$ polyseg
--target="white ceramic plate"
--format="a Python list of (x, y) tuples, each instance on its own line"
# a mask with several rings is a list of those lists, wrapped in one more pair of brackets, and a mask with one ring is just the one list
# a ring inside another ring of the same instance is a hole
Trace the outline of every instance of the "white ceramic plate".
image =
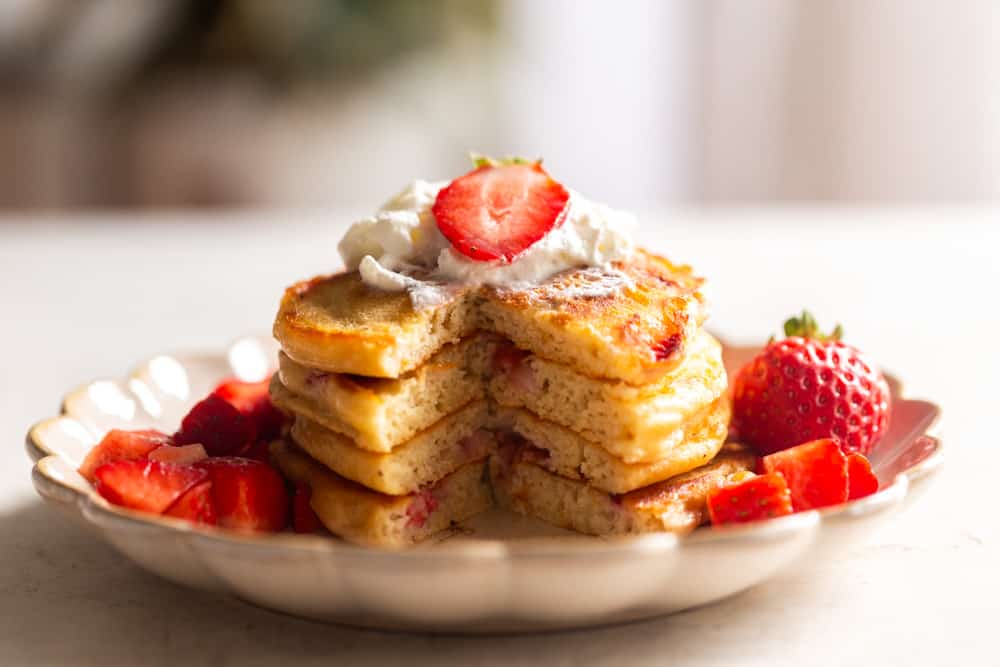
[[(477, 517), (440, 542), (400, 553), (360, 548), (329, 537), (292, 535), (243, 535), (129, 511), (106, 503), (75, 471), (88, 450), (108, 429), (155, 427), (171, 433), (190, 406), (227, 375), (254, 381), (267, 375), (277, 352), (271, 339), (245, 337), (221, 353), (160, 355), (142, 364), (124, 379), (94, 381), (66, 395), (62, 415), (39, 422), (26, 436), (35, 487), (46, 501), (95, 528), (97, 533), (142, 567), (167, 579), (197, 588), (232, 594), (257, 605), (310, 618), (366, 627), (475, 633), (547, 630), (622, 622), (674, 612), (736, 594), (794, 566), (799, 559), (830, 558), (905, 505), (943, 462), (942, 446), (934, 432), (940, 412), (934, 404), (900, 397), (898, 382), (890, 430), (872, 461), (884, 489), (872, 496), (840, 506), (743, 526), (699, 529), (687, 537), (659, 534), (604, 540), (567, 533), (537, 522), (496, 512)], [(727, 349), (728, 362), (736, 364), (751, 350)]]

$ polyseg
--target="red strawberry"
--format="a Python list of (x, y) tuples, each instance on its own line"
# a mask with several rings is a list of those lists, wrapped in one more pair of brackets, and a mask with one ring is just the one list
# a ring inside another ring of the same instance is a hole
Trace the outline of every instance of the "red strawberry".
[(99, 466), (95, 472), (97, 491), (109, 502), (133, 509), (160, 514), (166, 510), (189, 489), (206, 479), (207, 473), (202, 469), (192, 466), (176, 465), (145, 460), (119, 460)]
[(277, 531), (285, 528), (288, 511), (288, 496), (283, 479), (272, 467), (262, 462), (236, 457), (208, 458), (196, 465), (207, 472), (212, 483), (212, 490), (218, 525), (229, 528), (252, 531)]
[(507, 381), (512, 389), (525, 394), (534, 392), (539, 389), (539, 383), (532, 366), (525, 361), (530, 357), (529, 353), (521, 350), (512, 345), (506, 344), (498, 344), (493, 352), (492, 365), (494, 375), (505, 375)]
[(841, 333), (839, 325), (831, 336), (820, 335), (816, 322), (807, 311), (799, 318), (793, 318), (785, 323), (786, 339), (769, 342), (762, 352), (739, 371), (733, 384), (733, 426), (740, 439), (766, 454), (816, 439), (833, 438), (848, 452), (869, 453), (886, 431), (890, 409), (890, 391), (884, 378), (875, 366), (858, 350), (839, 341)]
[(837, 442), (831, 439), (823, 439), (802, 444), (764, 457), (762, 463), (766, 473), (780, 473), (785, 479), (789, 488), (794, 509), (800, 511), (843, 503), (848, 499), (848, 477), (846, 457)]
[(879, 483), (871, 468), (870, 463), (864, 455), (855, 453), (847, 456), (847, 465), (849, 484), (848, 499), (852, 500), (870, 495), (878, 491)]
[(407, 526), (422, 528), (430, 516), (439, 507), (439, 501), (434, 496), (430, 490), (426, 489), (413, 494), (411, 503), (407, 506), (406, 513), (408, 519)]
[(149, 460), (167, 463), (180, 464), (190, 464), (195, 463), (207, 457), (207, 453), (201, 444), (193, 444), (180, 446), (168, 445), (159, 447), (150, 452), (148, 456)]
[(217, 387), (213, 393), (229, 403), (255, 423), (257, 438), (266, 440), (273, 439), (279, 436), (284, 422), (284, 415), (272, 404), (269, 393), (270, 377), (259, 382), (244, 382), (234, 378), (223, 381)]
[(568, 191), (548, 175), (539, 162), (532, 163), (522, 160), (495, 161), (483, 159), (477, 161), (477, 168), (453, 181), (439, 192), (432, 210), (440, 230), (458, 252), (474, 260), (483, 261), (497, 260), (510, 261), (562, 223), (569, 198)]
[(210, 525), (216, 525), (216, 516), (211, 482), (205, 481), (191, 488), (176, 500), (164, 514), (170, 517), (184, 519), (197, 524)]
[(322, 529), (323, 525), (310, 504), (311, 490), (307, 485), (302, 484), (298, 484), (295, 490), (293, 500), (293, 517), (292, 522), (295, 533), (314, 533)]
[(707, 505), (710, 518), (713, 525), (748, 522), (791, 514), (793, 510), (789, 489), (784, 478), (778, 474), (767, 474), (753, 477), (735, 485), (717, 488), (710, 492), (707, 497)]
[(80, 474), (91, 483), (95, 482), (95, 473), (96, 469), (106, 463), (119, 460), (134, 460), (146, 458), (150, 452), (161, 446), (171, 444), (170, 436), (155, 430), (130, 431), (114, 429), (107, 433), (104, 437), (89, 453), (79, 469)]
[(175, 443), (179, 445), (201, 443), (210, 456), (220, 456), (236, 452), (255, 440), (256, 434), (254, 423), (227, 401), (213, 394), (194, 406), (182, 422), (181, 428), (174, 436)]

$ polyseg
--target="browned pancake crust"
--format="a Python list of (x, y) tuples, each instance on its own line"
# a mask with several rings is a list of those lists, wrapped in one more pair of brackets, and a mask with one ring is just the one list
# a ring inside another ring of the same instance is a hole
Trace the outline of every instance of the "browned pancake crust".
[(285, 290), (272, 331), (287, 355), (298, 362), (321, 370), (375, 377), (396, 377), (418, 366), (446, 343), (455, 342), (472, 331), (475, 323), (468, 306), (468, 290), (457, 287), (451, 289), (451, 298), (439, 306), (423, 310), (414, 310), (408, 292), (390, 292), (369, 287), (353, 272), (318, 277), (297, 283)]
[(299, 283), (286, 290), (274, 326), (274, 333), (287, 355), (302, 364), (327, 371), (377, 377), (396, 377), (420, 365), (443, 345), (455, 341), (478, 327), (496, 332), (538, 355), (570, 366), (579, 373), (639, 385), (655, 381), (682, 361), (687, 343), (703, 323), (706, 313), (702, 291), (703, 281), (686, 266), (674, 265), (662, 257), (640, 250), (627, 262), (616, 262), (610, 271), (598, 268), (568, 270), (530, 288), (470, 288), (452, 285), (451, 298), (442, 304), (414, 310), (408, 292), (389, 292), (367, 287), (354, 272), (323, 277)]
[(660, 510), (665, 507), (681, 504), (689, 511), (704, 513), (705, 499), (709, 491), (718, 487), (733, 474), (745, 471), (752, 471), (756, 468), (757, 457), (750, 449), (740, 443), (726, 443), (716, 457), (707, 464), (690, 472), (682, 474), (655, 484), (634, 490), (619, 497), (621, 505), (641, 511)]
[(537, 350), (530, 340), (519, 338), (517, 329), (499, 331), (521, 346), (560, 362), (576, 365), (581, 372), (628, 381), (637, 384), (654, 380), (678, 364), (683, 357), (686, 344), (706, 319), (706, 310), (702, 290), (705, 280), (694, 275), (690, 266), (674, 265), (666, 259), (640, 249), (629, 262), (614, 262), (613, 266), (624, 278), (624, 289), (601, 291), (601, 284), (609, 282), (608, 274), (587, 269), (564, 272), (537, 286), (527, 289), (493, 289), (489, 298), (503, 308), (517, 313), (550, 336), (566, 336), (569, 346), (575, 341), (593, 346), (596, 357), (618, 356), (618, 373), (597, 372), (604, 364), (596, 363), (590, 366), (579, 358), (579, 351), (561, 353), (549, 347), (547, 355)]

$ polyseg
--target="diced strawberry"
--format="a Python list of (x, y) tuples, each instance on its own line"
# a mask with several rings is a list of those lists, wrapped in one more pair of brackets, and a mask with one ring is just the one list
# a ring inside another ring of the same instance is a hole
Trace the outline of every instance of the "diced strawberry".
[(525, 362), (522, 362), (511, 370), (507, 375), (507, 379), (510, 386), (513, 390), (521, 394), (531, 394), (537, 392), (540, 388), (540, 384), (531, 365)]
[(793, 510), (792, 499), (787, 483), (780, 474), (773, 473), (753, 477), (737, 484), (715, 489), (707, 495), (707, 505), (712, 525), (748, 522), (791, 514)]
[(194, 444), (177, 446), (171, 445), (165, 445), (157, 448), (150, 452), (148, 456), (149, 460), (177, 464), (188, 464), (195, 463), (207, 457), (207, 454), (202, 444)]
[(763, 459), (764, 469), (769, 473), (779, 473), (785, 478), (791, 493), (793, 506), (796, 511), (800, 511), (844, 503), (848, 497), (848, 478), (846, 457), (837, 442), (832, 439), (822, 439), (809, 442), (767, 455)]
[(205, 481), (191, 488), (178, 498), (165, 513), (165, 516), (187, 520), (196, 524), (215, 525), (217, 520), (212, 492), (212, 485), (211, 481)]
[(80, 474), (91, 483), (95, 482), (95, 472), (98, 467), (109, 462), (120, 460), (134, 460), (146, 458), (150, 452), (161, 446), (170, 444), (171, 438), (167, 434), (154, 430), (129, 431), (114, 429), (107, 433), (104, 437), (89, 453), (79, 469)]
[(513, 390), (523, 393), (533, 393), (539, 389), (538, 382), (533, 369), (527, 360), (531, 354), (508, 344), (498, 344), (494, 350), (492, 358), (493, 374), (498, 375), (505, 375), (510, 386)]
[(251, 531), (278, 531), (286, 526), (289, 500), (283, 479), (274, 468), (262, 462), (238, 457), (207, 458), (196, 465), (207, 471), (212, 484), (212, 490), (218, 525), (229, 528)]
[(302, 484), (298, 484), (295, 490), (293, 500), (293, 530), (297, 533), (314, 533), (319, 531), (324, 527), (310, 504), (311, 494), (311, 489), (306, 485)]
[(207, 473), (202, 469), (192, 466), (177, 465), (145, 460), (119, 460), (102, 465), (95, 471), (97, 491), (110, 502), (133, 509), (159, 514), (165, 511), (182, 495), (189, 489), (206, 479)]
[(280, 434), (285, 417), (271, 402), (269, 391), (270, 378), (257, 382), (244, 382), (234, 378), (226, 380), (219, 384), (213, 393), (229, 403), (254, 422), (258, 439), (274, 439)]
[(496, 440), (492, 432), (484, 429), (478, 429), (469, 435), (461, 439), (458, 444), (466, 460), (472, 461), (481, 459), (489, 455), (494, 448)]
[(869, 460), (862, 454), (854, 453), (847, 456), (847, 465), (849, 485), (848, 499), (852, 500), (870, 495), (878, 491), (879, 483), (877, 478), (872, 471)]
[(431, 514), (438, 508), (439, 503), (429, 490), (423, 490), (413, 495), (413, 499), (407, 508), (406, 512), (408, 519), (407, 526), (412, 527), (422, 528)]
[(498, 374), (507, 373), (520, 365), (529, 355), (529, 353), (507, 343), (498, 343), (494, 348), (491, 361), (493, 373)]
[(255, 440), (256, 433), (253, 421), (228, 402), (218, 396), (213, 394), (194, 406), (182, 422), (181, 428), (174, 436), (174, 442), (179, 445), (201, 443), (210, 456), (222, 456), (236, 452)]
[(545, 172), (540, 163), (496, 163), (490, 162), (458, 178), (438, 192), (432, 211), (440, 230), (458, 252), (474, 260), (485, 261), (499, 260), (510, 261), (562, 223), (569, 199), (569, 192)]

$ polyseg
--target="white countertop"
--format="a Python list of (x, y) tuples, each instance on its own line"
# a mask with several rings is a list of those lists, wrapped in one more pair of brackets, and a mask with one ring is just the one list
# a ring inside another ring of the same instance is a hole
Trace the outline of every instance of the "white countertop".
[(56, 411), (62, 392), (93, 377), (120, 374), (140, 359), (165, 349), (219, 347), (242, 333), (268, 330), (282, 287), (296, 279), (336, 268), (335, 246), (349, 213), (160, 214), (135, 220), (125, 216), (0, 218), (0, 339), (6, 352), (0, 371), (0, 428), (5, 446), (0, 457), (0, 664), (149, 665), (381, 664), (442, 665), (539, 663), (549, 665), (691, 665), (1000, 664), (991, 633), (1000, 614), (1000, 511), (992, 493), (1000, 446), (990, 420), (1000, 411), (997, 290), (1000, 286), (1000, 210), (871, 211), (763, 210), (646, 215), (645, 241), (653, 248), (692, 263), (713, 281), (714, 329), (731, 339), (762, 340), (778, 328), (784, 317), (808, 305), (823, 323), (844, 322), (848, 338), (905, 380), (911, 395), (929, 398), (944, 406), (947, 466), (935, 485), (890, 527), (835, 562), (808, 567), (720, 604), (657, 620), (598, 630), (521, 637), (451, 638), (358, 632), (281, 616), (228, 599), (179, 588), (144, 573), (102, 542), (44, 507), (34, 493), (22, 442), (29, 424)]

